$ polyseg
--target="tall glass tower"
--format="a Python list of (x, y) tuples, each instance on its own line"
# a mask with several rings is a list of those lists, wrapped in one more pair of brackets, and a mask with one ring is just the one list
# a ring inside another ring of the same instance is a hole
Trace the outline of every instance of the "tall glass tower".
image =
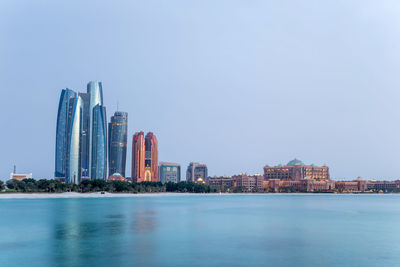
[(109, 144), (109, 157), (109, 176), (113, 175), (114, 173), (118, 173), (125, 177), (126, 160), (127, 146), (127, 133), (128, 113), (124, 112), (115, 112), (111, 119), (108, 127), (109, 133), (108, 138)]
[(74, 91), (65, 88), (61, 93), (57, 119), (56, 142), (55, 165), (55, 179), (68, 183), (79, 184), (81, 176), (81, 146), (82, 124), (83, 103), (81, 97), (76, 95)]
[(67, 175), (66, 182), (67, 183), (79, 184), (81, 176), (81, 145), (82, 123), (82, 113), (83, 105), (82, 98), (78, 96), (72, 99), (74, 100), (70, 102), (70, 106), (69, 133), (69, 145), (68, 158), (69, 158)]
[(62, 90), (59, 103), (57, 119), (56, 138), (55, 161), (55, 173), (54, 175), (55, 179), (65, 180), (67, 176), (68, 153), (69, 145), (69, 130), (68, 126), (69, 122), (68, 118), (69, 116), (70, 102), (72, 102), (75, 96), (75, 92), (67, 88)]
[(89, 110), (90, 106), (90, 94), (88, 93), (79, 93), (80, 98), (81, 97), (83, 105), (82, 120), (82, 126), (81, 147), (81, 174), (82, 178), (88, 178), (89, 176), (89, 156), (90, 132), (89, 134), (90, 126), (89, 128), (90, 114)]
[(106, 179), (107, 161), (107, 127), (106, 110), (103, 104), (102, 86), (101, 82), (89, 82), (87, 86), (87, 93), (76, 93), (68, 88), (63, 90), (60, 97), (57, 120), (55, 161), (55, 179), (69, 183), (80, 183), (81, 178), (102, 179)]
[(107, 136), (106, 113), (106, 108), (98, 104), (93, 108), (92, 125), (91, 137), (92, 141), (91, 146), (91, 169), (90, 176), (92, 180), (97, 179), (106, 179), (107, 159)]
[[(89, 108), (87, 117), (88, 121), (88, 129), (89, 127), (88, 136), (88, 158), (89, 176), (92, 180), (95, 179), (103, 179), (101, 178), (96, 178), (99, 176), (96, 174), (92, 175), (92, 170), (97, 169), (103, 165), (97, 165), (97, 162), (93, 164), (93, 160), (97, 161), (103, 155), (97, 155), (92, 153), (99, 151), (99, 153), (103, 153), (96, 148), (93, 148), (93, 144), (94, 142), (93, 137), (95, 136), (93, 133), (95, 125), (97, 126), (102, 124), (106, 125), (106, 117), (101, 116), (97, 116), (96, 120), (102, 119), (104, 121), (95, 121), (94, 116), (95, 112), (94, 111), (95, 107), (99, 105), (101, 107), (103, 106), (103, 102), (102, 83), (97, 81), (90, 81), (87, 86), (87, 93), (89, 96), (89, 102), (88, 104)], [(106, 151), (106, 143), (104, 140), (104, 144), (96, 144), (101, 147), (104, 145)], [(96, 140), (96, 142), (101, 142), (101, 140)], [(96, 112), (99, 112), (101, 108), (97, 108), (100, 109)], [(105, 168), (103, 171), (105, 175)], [(106, 167), (106, 165), (103, 166)], [(104, 174), (104, 180), (105, 176)]]

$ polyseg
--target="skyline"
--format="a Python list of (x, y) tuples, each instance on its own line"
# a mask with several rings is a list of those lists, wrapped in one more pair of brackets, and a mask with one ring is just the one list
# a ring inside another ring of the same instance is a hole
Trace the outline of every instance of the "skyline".
[[(400, 21), (396, 16), (400, 11), (400, 5), (392, 1), (381, 3), (358, 1), (347, 3), (294, 3), (290, 7), (282, 3), (255, 2), (248, 6), (238, 0), (228, 4), (207, 2), (177, 3), (98, 3), (93, 13), (88, 3), (50, 3), (44, 8), (38, 3), (13, 4), (10, 0), (0, 3), (0, 87), (2, 94), (0, 101), (1, 124), (9, 129), (0, 134), (3, 151), (0, 155), (0, 179), (6, 180), (15, 163), (19, 172), (33, 173), (35, 178), (51, 178), (53, 173), (56, 113), (60, 90), (67, 87), (77, 92), (84, 92), (87, 80), (103, 81), (104, 104), (107, 108), (107, 120), (117, 110), (128, 112), (128, 147), (132, 146), (132, 136), (136, 131), (155, 132), (159, 141), (159, 161), (179, 162), (184, 170), (190, 162), (205, 162), (211, 176), (233, 175), (239, 173), (261, 173), (265, 165), (277, 165), (298, 158), (309, 164), (328, 165), (333, 179), (376, 178), (393, 180), (400, 178), (399, 154), (400, 116), (398, 105), (400, 82), (397, 74), (400, 68)], [(131, 173), (131, 156), (128, 151), (126, 173)], [(98, 40), (95, 47), (87, 40)]]

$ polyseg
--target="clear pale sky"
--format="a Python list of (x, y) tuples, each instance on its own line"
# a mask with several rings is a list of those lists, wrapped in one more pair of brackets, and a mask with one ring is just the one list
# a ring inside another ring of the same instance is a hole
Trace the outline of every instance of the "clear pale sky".
[(102, 80), (108, 119), (118, 108), (129, 113), (129, 135), (127, 173), (131, 170), (131, 140), (135, 130), (153, 131), (159, 139), (159, 160), (181, 163), (183, 177), (189, 161), (199, 161), (208, 164), (209, 175), (231, 175), (243, 172), (260, 174), (264, 165), (284, 164), (296, 157), (308, 164), (329, 165), (333, 179), (352, 179), (357, 177), (385, 179), (400, 179), (400, 1), (345, 0), (345, 1), (192, 0), (138, 1), (65, 1), (1, 0), (0, 5), (0, 177), (7, 180), (15, 163), (19, 172), (32, 172), (35, 178), (53, 178), (57, 107), (61, 90), (66, 87), (78, 91), (85, 91), (89, 80)]

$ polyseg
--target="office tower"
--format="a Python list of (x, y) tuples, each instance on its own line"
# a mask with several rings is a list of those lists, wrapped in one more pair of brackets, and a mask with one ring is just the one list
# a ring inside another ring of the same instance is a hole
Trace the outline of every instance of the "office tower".
[(65, 181), (67, 174), (68, 155), (69, 143), (68, 134), (69, 136), (68, 122), (69, 104), (75, 96), (75, 92), (67, 88), (62, 90), (60, 98), (59, 103), (57, 118), (56, 138), (55, 161), (55, 171), (54, 175), (55, 179), (57, 179)]
[(108, 154), (109, 156), (109, 177), (116, 173), (118, 173), (125, 177), (126, 160), (127, 146), (127, 132), (128, 114), (125, 112), (115, 112), (111, 119), (108, 129), (109, 131), (109, 138), (108, 136), (109, 144)]
[(201, 178), (204, 182), (208, 176), (208, 170), (206, 165), (195, 162), (191, 162), (188, 167), (187, 169), (186, 176), (186, 181), (191, 182), (195, 182), (199, 179)]
[(151, 132), (150, 132), (146, 135), (145, 140), (145, 169), (144, 180), (147, 181), (152, 181), (157, 182), (159, 178), (158, 173), (158, 144), (156, 136)]
[(180, 182), (181, 178), (181, 168), (180, 164), (175, 163), (161, 162), (159, 164), (159, 180), (163, 183), (172, 182), (176, 183)]
[(82, 112), (83, 106), (82, 97), (76, 97), (69, 103), (70, 105), (69, 112), (70, 110), (69, 123), (69, 132), (70, 130), (69, 139), (69, 157), (67, 176), (66, 183), (80, 184), (81, 174), (81, 144), (82, 122)]
[(107, 136), (106, 113), (106, 108), (99, 104), (93, 108), (92, 125), (91, 137), (92, 141), (91, 146), (91, 166), (90, 177), (92, 180), (97, 179), (101, 179), (106, 180), (107, 176), (106, 172), (107, 166)]
[(102, 86), (101, 82), (89, 82), (87, 86), (87, 93), (81, 93), (77, 94), (73, 91), (69, 89), (62, 90), (59, 104), (57, 120), (55, 164), (55, 179), (68, 183), (70, 182), (79, 183), (81, 178), (102, 179), (106, 179), (107, 157), (107, 126), (106, 111), (103, 105)]
[[(106, 164), (99, 164), (99, 161), (102, 161), (104, 157), (104, 152), (107, 148), (106, 138), (97, 137), (97, 134), (101, 134), (102, 129), (98, 127), (99, 132), (93, 134), (93, 129), (95, 126), (99, 127), (104, 124), (106, 129), (106, 117), (102, 115), (103, 111), (103, 104), (102, 83), (100, 82), (90, 81), (87, 86), (87, 93), (90, 97), (89, 98), (89, 115), (87, 115), (88, 121), (89, 130), (88, 134), (88, 138), (89, 148), (88, 146), (89, 156), (88, 164), (89, 170), (89, 176), (92, 180), (95, 179), (106, 179), (106, 169), (100, 170), (99, 168), (103, 167), (106, 168)], [(97, 138), (96, 143), (97, 148), (93, 148), (94, 138)], [(100, 173), (92, 174), (93, 169), (94, 170)], [(99, 106), (96, 111), (95, 113), (95, 106)], [(104, 136), (106, 136), (107, 131), (105, 131)], [(92, 153), (94, 153), (101, 153), (98, 155)], [(100, 148), (104, 147), (104, 151)], [(99, 178), (102, 177), (104, 173), (104, 178)], [(95, 121), (95, 119), (99, 120), (101, 121)], [(95, 114), (96, 113), (96, 118), (94, 118)], [(94, 163), (92, 162), (97, 161)]]
[(57, 119), (56, 142), (55, 165), (55, 179), (68, 183), (72, 183), (79, 184), (81, 176), (81, 144), (82, 122), (82, 115), (83, 103), (81, 97), (77, 97), (75, 92), (65, 88), (61, 93)]
[(132, 146), (132, 174), (131, 174), (133, 181), (137, 182), (141, 182), (144, 181), (144, 167), (145, 159), (144, 161), (145, 155), (145, 142), (144, 133), (142, 132), (136, 132), (133, 137)]
[(89, 135), (89, 124), (90, 116), (89, 118), (90, 112), (89, 113), (90, 101), (90, 94), (88, 93), (79, 93), (79, 95), (82, 99), (83, 104), (82, 123), (82, 127), (81, 148), (81, 177), (84, 178), (89, 178), (89, 144), (90, 140)]
[(132, 149), (132, 179), (137, 182), (150, 181), (158, 181), (158, 143), (156, 138), (154, 134), (150, 132), (144, 137), (144, 132), (138, 132), (133, 136)]

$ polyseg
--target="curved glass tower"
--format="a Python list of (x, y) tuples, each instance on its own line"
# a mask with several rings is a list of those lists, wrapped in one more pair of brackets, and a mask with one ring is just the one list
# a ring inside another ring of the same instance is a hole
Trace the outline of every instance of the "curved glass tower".
[(68, 118), (70, 106), (70, 103), (75, 96), (75, 92), (67, 88), (62, 90), (59, 103), (57, 119), (56, 139), (55, 160), (55, 171), (54, 178), (61, 180), (66, 179), (67, 175), (68, 152), (69, 146), (69, 132), (68, 125), (69, 123)]
[[(102, 106), (103, 104), (102, 83), (97, 81), (90, 81), (87, 86), (87, 93), (89, 96), (89, 101), (88, 106), (89, 106), (87, 118), (88, 122), (88, 136), (87, 134), (88, 140), (88, 162), (89, 172), (88, 174), (91, 179), (95, 179), (91, 172), (94, 168), (93, 163), (92, 164), (93, 159), (96, 159), (100, 156), (96, 155), (93, 155), (93, 151), (98, 151), (95, 149), (93, 149), (93, 130), (94, 124), (102, 124), (98, 121), (95, 122), (93, 116), (94, 118), (94, 108), (98, 105)], [(106, 124), (106, 118), (104, 117), (103, 123)], [(106, 146), (106, 143), (103, 144)]]
[(78, 96), (74, 98), (70, 104), (71, 118), (70, 116), (69, 149), (69, 153), (68, 176), (65, 183), (79, 184), (81, 175), (81, 144), (82, 122), (82, 113), (83, 105), (82, 98)]
[(92, 124), (91, 139), (92, 137), (91, 148), (91, 169), (90, 176), (92, 180), (97, 179), (106, 179), (107, 157), (107, 137), (106, 114), (106, 109), (101, 105), (96, 105), (93, 109)]
[(67, 183), (74, 183), (79, 184), (82, 179), (106, 179), (107, 161), (107, 127), (106, 110), (103, 104), (102, 86), (101, 82), (89, 82), (87, 86), (87, 93), (76, 93), (68, 88), (62, 90), (59, 103), (57, 119), (56, 141), (55, 162), (55, 179)]
[(114, 173), (118, 173), (125, 177), (126, 160), (127, 146), (127, 133), (128, 113), (124, 112), (115, 112), (111, 119), (108, 127), (109, 133), (108, 138), (109, 136), (109, 147), (108, 151), (109, 155), (109, 176), (113, 175)]

